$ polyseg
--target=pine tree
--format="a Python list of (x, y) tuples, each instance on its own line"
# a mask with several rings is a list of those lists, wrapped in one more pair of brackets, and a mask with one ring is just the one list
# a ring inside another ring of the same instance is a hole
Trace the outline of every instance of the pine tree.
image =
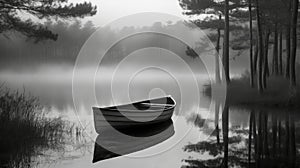
[(16, 31), (21, 33), (30, 38), (34, 39), (36, 42), (47, 39), (56, 40), (58, 35), (49, 30), (46, 26), (38, 22), (36, 22), (31, 19), (25, 19), (18, 13), (23, 13), (28, 14), (35, 17), (39, 19), (58, 19), (56, 18), (67, 19), (77, 17), (91, 16), (96, 14), (96, 7), (91, 4), (86, 2), (77, 4), (68, 4), (66, 0), (40, 0), (36, 1), (20, 0), (0, 0), (0, 33), (5, 33), (11, 31)]

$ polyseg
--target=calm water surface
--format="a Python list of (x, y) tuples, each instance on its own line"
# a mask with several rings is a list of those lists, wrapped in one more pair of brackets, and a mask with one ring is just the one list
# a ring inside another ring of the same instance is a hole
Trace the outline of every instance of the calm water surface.
[[(163, 135), (167, 136), (163, 140), (159, 140), (141, 150), (121, 156), (105, 159), (92, 164), (97, 136), (94, 130), (91, 106), (95, 105), (104, 106), (128, 102), (126, 92), (121, 92), (117, 100), (112, 101), (112, 96), (106, 87), (110, 84), (104, 80), (99, 80), (96, 89), (96, 96), (98, 104), (93, 104), (94, 100), (86, 98), (84, 102), (79, 102), (80, 108), (75, 111), (72, 96), (72, 71), (66, 70), (47, 70), (34, 73), (21, 74), (10, 72), (0, 74), (1, 79), (5, 81), (7, 85), (14, 89), (20, 88), (24, 85), (28, 92), (39, 97), (41, 102), (49, 109), (49, 116), (61, 116), (65, 119), (73, 122), (84, 129), (83, 133), (72, 135), (64, 144), (62, 148), (53, 150), (41, 151), (39, 155), (32, 158), (31, 164), (36, 167), (56, 167), (63, 168), (101, 167), (105, 168), (118, 167), (172, 167), (215, 166), (227, 164), (231, 167), (254, 167), (257, 163), (267, 165), (272, 160), (281, 161), (287, 165), (294, 165), (299, 155), (300, 132), (299, 117), (295, 112), (275, 109), (257, 109), (230, 107), (222, 112), (224, 105), (216, 103), (201, 94), (201, 86), (208, 82), (207, 75), (198, 75), (199, 92), (200, 100), (192, 96), (196, 93), (192, 90), (187, 90), (184, 94), (179, 91), (190, 86), (191, 78), (184, 75), (180, 76), (186, 81), (179, 86), (174, 79), (161, 72), (151, 72), (152, 76), (148, 79), (143, 76), (137, 77), (129, 87), (131, 100), (144, 99), (153, 96), (168, 94), (172, 95), (178, 103), (172, 118), (172, 130)], [(82, 97), (89, 97), (89, 93), (82, 90)], [(248, 137), (251, 131), (251, 139)], [(285, 156), (292, 158), (288, 160)], [(118, 84), (122, 85), (122, 80)]]

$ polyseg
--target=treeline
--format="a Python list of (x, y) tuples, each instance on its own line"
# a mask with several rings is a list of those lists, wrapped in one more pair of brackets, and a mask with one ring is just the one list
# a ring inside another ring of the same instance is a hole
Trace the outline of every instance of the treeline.
[[(125, 34), (132, 34), (141, 31), (165, 31), (182, 32), (186, 30), (183, 26), (185, 23), (180, 21), (166, 24), (159, 22), (153, 23), (152, 25), (140, 27), (129, 26), (125, 26), (119, 29), (115, 29), (110, 27), (100, 27), (96, 29), (92, 22), (83, 23), (78, 20), (74, 22), (57, 21), (59, 22), (46, 22), (44, 26), (58, 35), (58, 39), (56, 41), (50, 40), (45, 40), (37, 42), (33, 39), (29, 38), (18, 33), (12, 33), (8, 34), (10, 39), (6, 39), (3, 36), (0, 42), (0, 49), (2, 52), (3, 57), (0, 57), (0, 68), (7, 69), (23, 66), (26, 68), (39, 66), (45, 64), (68, 64), (73, 65), (75, 62), (81, 48), (89, 37), (95, 32), (98, 37), (99, 37), (95, 45), (100, 54), (105, 52), (108, 48), (103, 48), (113, 41), (118, 41)], [(158, 46), (166, 48), (181, 56), (186, 61), (194, 61), (193, 59), (185, 56), (185, 45), (175, 41), (171, 38), (167, 36), (154, 34), (155, 33), (146, 33), (142, 35), (140, 34), (125, 39), (127, 40), (122, 40), (109, 50), (105, 56), (103, 64), (108, 66), (112, 64), (117, 63), (129, 54), (135, 49), (143, 48), (145, 46)], [(86, 60), (87, 63), (92, 60)], [(190, 37), (199, 40), (192, 36)], [(92, 51), (87, 51), (92, 54)]]
[[(267, 88), (267, 78), (271, 75), (283, 75), (290, 80), (292, 86), (296, 86), (296, 72), (297, 38), (298, 8), (299, 4), (298, 0), (231, 0), (220, 1), (212, 0), (178, 0), (186, 15), (201, 16), (199, 19), (190, 20), (200, 28), (213, 30), (209, 36), (215, 44), (217, 53), (216, 56), (216, 82), (220, 82), (219, 55), (221, 58), (225, 76), (223, 77), (226, 82), (230, 84), (230, 77), (229, 68), (230, 70), (229, 60), (233, 57), (231, 52), (230, 54), (228, 49), (240, 51), (247, 49), (249, 53), (250, 85), (252, 87), (256, 86), (260, 92)], [(272, 58), (269, 58), (269, 48), (272, 48)]]
[[(283, 75), (283, 59), (282, 55), (283, 50), (282, 46), (283, 40), (283, 34), (285, 35), (286, 51), (285, 72), (285, 76), (290, 79), (291, 85), (296, 86), (296, 71), (295, 73), (296, 65), (297, 35), (297, 27), (298, 7), (299, 3), (298, 0), (286, 0), (288, 1), (272, 0), (273, 1), (268, 0), (260, 1), (256, 0), (252, 2), (249, 0), (249, 4), (253, 3), (254, 9), (256, 14), (257, 27), (257, 41), (256, 48), (258, 48), (258, 63), (250, 59), (253, 63), (253, 71), (251, 71), (252, 76), (257, 73), (258, 78), (257, 83), (259, 91), (262, 92), (267, 86), (266, 78), (270, 75), (270, 69), (268, 66), (268, 45), (270, 44), (269, 37), (271, 34), (273, 37), (273, 51), (272, 66), (271, 70), (272, 74), (277, 75)], [(250, 13), (253, 9), (249, 7)], [(250, 18), (250, 22), (252, 22), (252, 18)]]
[(80, 20), (76, 20), (72, 22), (59, 21), (55, 22), (45, 22), (45, 26), (50, 30), (60, 35), (56, 41), (50, 40), (44, 40), (37, 43), (34, 39), (28, 38), (17, 32), (12, 32), (7, 35), (9, 36), (1, 36), (2, 39), (0, 43), (1, 57), (2, 68), (9, 66), (18, 66), (27, 65), (28, 62), (30, 65), (48, 63), (54, 62), (59, 63), (69, 63), (73, 64), (79, 51), (84, 43), (87, 39), (96, 29), (96, 28), (90, 20), (83, 24)]

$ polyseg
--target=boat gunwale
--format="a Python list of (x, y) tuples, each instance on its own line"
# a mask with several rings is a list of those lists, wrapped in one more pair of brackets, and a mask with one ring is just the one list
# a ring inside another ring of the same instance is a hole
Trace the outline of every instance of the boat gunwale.
[[(142, 113), (149, 112), (153, 112), (162, 110), (164, 111), (169, 110), (175, 108), (176, 104), (176, 102), (173, 97), (172, 98), (169, 94), (168, 96), (155, 98), (148, 99), (136, 101), (131, 103), (125, 104), (116, 105), (112, 106), (102, 107), (92, 107), (94, 111), (94, 109), (103, 110), (118, 112), (120, 113), (120, 109), (116, 107), (121, 106), (128, 106), (134, 104), (138, 104), (147, 101), (155, 100), (159, 99), (168, 98), (172, 100), (173, 104), (170, 104), (168, 107), (164, 106), (162, 107), (165, 107), (161, 109), (145, 110), (128, 109), (122, 109), (122, 112), (140, 113), (141, 111)], [(108, 109), (111, 108), (113, 109)]]
[[(169, 115), (173, 113), (173, 109), (166, 109), (168, 110), (164, 110), (161, 114), (157, 115), (158, 111), (157, 113), (153, 112), (139, 112), (141, 113), (135, 112), (125, 112), (126, 118), (127, 116), (132, 117), (134, 118), (135, 116), (136, 118), (143, 117), (156, 117)], [(115, 112), (108, 114), (106, 114), (110, 112), (105, 112), (104, 114), (102, 110), (101, 113), (102, 111), (102, 116), (107, 116), (118, 117), (122, 117), (125, 115), (119, 115), (124, 113), (122, 112)], [(93, 114), (96, 115), (100, 115), (98, 114)], [(144, 113), (146, 114), (141, 114)], [(130, 115), (131, 114), (133, 115)], [(138, 115), (139, 114), (141, 115)], [(148, 116), (145, 116), (146, 115)]]

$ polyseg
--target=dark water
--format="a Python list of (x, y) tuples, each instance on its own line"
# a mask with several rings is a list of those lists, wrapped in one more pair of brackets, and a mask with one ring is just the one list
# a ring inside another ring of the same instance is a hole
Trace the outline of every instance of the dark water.
[[(186, 167), (197, 167), (210, 166), (214, 167), (218, 166), (233, 167), (299, 167), (299, 121), (299, 116), (296, 111), (290, 111), (274, 109), (265, 109), (257, 110), (237, 109), (233, 108), (227, 108), (220, 114), (222, 119), (221, 122), (215, 122), (215, 129), (209, 140), (208, 140), (185, 146), (184, 150), (188, 152), (195, 152), (201, 154), (207, 153), (210, 157), (205, 159), (201, 158), (185, 159)], [(244, 126), (242, 123), (234, 125), (234, 115), (242, 115), (244, 114), (248, 121)]]
[[(299, 167), (300, 131), (300, 117), (297, 111), (290, 110), (266, 108), (234, 107), (217, 103), (204, 96), (199, 91), (200, 98), (198, 103), (192, 96), (193, 91), (182, 95), (175, 80), (168, 78), (156, 80), (147, 81), (138, 79), (131, 96), (135, 99), (148, 98), (151, 91), (153, 96), (161, 95), (161, 90), (150, 90), (154, 88), (162, 88), (166, 94), (172, 95), (178, 103), (171, 122), (143, 130), (133, 130), (139, 133), (144, 138), (132, 139), (124, 139), (120, 138), (112, 132), (107, 132), (97, 135), (94, 130), (93, 123), (93, 118), (90, 107), (93, 105), (89, 99), (81, 103), (82, 108), (75, 111), (73, 107), (71, 72), (65, 70), (60, 73), (50, 71), (33, 74), (20, 78), (13, 73), (1, 74), (1, 79), (5, 80), (12, 89), (19, 88), (25, 85), (28, 91), (40, 98), (42, 103), (50, 107), (49, 116), (59, 116), (74, 123), (71, 133), (63, 134), (66, 138), (52, 148), (40, 149), (34, 146), (25, 146), (13, 155), (1, 154), (1, 162), (7, 162), (27, 155), (22, 161), (29, 167), (57, 167), (62, 168), (73, 167), (101, 167), (105, 168), (116, 167), (214, 167), (220, 166), (225, 167)], [(106, 96), (105, 90), (100, 89), (98, 98), (101, 105), (112, 105), (111, 98)], [(126, 98), (122, 93), (116, 103), (126, 103)], [(201, 85), (207, 83), (207, 79), (204, 74), (199, 80)], [(45, 72), (49, 77), (55, 73), (53, 80), (45, 80), (44, 76)], [(107, 144), (105, 149), (96, 141)], [(182, 87), (188, 87), (189, 79), (185, 82)], [(15, 167), (23, 167), (16, 164)], [(142, 86), (137, 84), (143, 82)]]

